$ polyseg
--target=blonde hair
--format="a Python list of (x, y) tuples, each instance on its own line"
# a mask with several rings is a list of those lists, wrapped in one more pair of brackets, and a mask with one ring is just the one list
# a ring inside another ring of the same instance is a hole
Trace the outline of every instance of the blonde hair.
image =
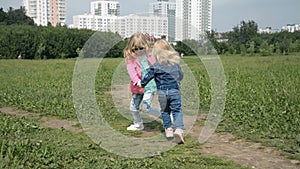
[(134, 54), (133, 50), (136, 46), (137, 47), (144, 47), (147, 52), (149, 49), (149, 45), (145, 36), (145, 35), (139, 32), (134, 34), (132, 36), (127, 39), (127, 44), (123, 51), (124, 57), (125, 57), (127, 61), (128, 60), (135, 56), (135, 52)]
[(180, 62), (180, 58), (178, 52), (176, 52), (173, 48), (166, 40), (162, 39), (154, 43), (152, 53), (155, 58), (156, 58), (157, 62), (165, 64), (172, 64), (170, 65), (178, 64)]

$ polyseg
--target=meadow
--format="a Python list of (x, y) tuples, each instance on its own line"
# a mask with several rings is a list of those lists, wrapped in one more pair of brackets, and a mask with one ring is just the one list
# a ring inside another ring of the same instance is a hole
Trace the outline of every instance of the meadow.
[[(241, 138), (255, 142), (260, 142), (264, 145), (274, 147), (283, 151), (287, 157), (300, 160), (300, 54), (295, 55), (262, 57), (258, 56), (249, 57), (233, 56), (221, 56), (226, 78), (226, 104), (222, 120), (218, 127), (217, 132), (229, 132), (234, 134), (237, 138)], [(97, 145), (83, 132), (72, 132), (62, 129), (53, 129), (40, 126), (36, 118), (21, 118), (11, 115), (0, 113), (0, 155), (0, 168), (192, 168), (243, 168), (239, 164), (219, 158), (203, 155), (198, 151), (202, 146), (198, 141), (187, 135), (186, 144), (177, 146), (168, 151), (152, 157), (137, 159), (122, 157), (108, 152)], [(72, 78), (76, 59), (66, 59), (64, 60), (0, 60), (0, 107), (14, 107), (32, 113), (51, 118), (68, 119), (76, 119), (77, 116), (74, 109), (72, 93)], [(114, 106), (113, 100), (110, 94), (112, 76), (117, 66), (124, 61), (122, 57), (113, 59), (105, 58), (99, 67), (95, 83), (96, 97), (99, 102), (99, 107), (102, 111), (105, 119), (120, 132), (135, 137), (142, 137), (142, 132), (131, 133), (125, 130), (131, 121), (122, 117)], [(204, 66), (199, 58), (194, 56), (186, 56), (183, 61), (188, 65), (197, 81), (201, 100), (199, 113), (207, 112), (210, 105), (210, 81)], [(204, 122), (198, 121), (195, 125), (202, 125)], [(154, 129), (161, 130), (160, 126), (153, 126)], [(79, 122), (76, 126), (80, 129)]]

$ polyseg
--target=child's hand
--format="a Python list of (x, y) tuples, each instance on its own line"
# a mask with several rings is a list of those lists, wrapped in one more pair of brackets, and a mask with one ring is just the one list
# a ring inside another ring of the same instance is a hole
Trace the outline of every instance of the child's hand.
[(141, 88), (142, 88), (141, 81), (138, 81), (136, 85)]

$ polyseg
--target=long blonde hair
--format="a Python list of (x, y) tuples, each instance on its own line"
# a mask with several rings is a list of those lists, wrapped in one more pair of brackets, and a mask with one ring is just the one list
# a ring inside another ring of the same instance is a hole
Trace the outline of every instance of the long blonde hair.
[(170, 65), (178, 64), (180, 62), (180, 58), (178, 52), (177, 53), (174, 49), (166, 40), (162, 39), (154, 43), (152, 53), (155, 58), (156, 58), (157, 62), (164, 64), (172, 64)]
[(145, 36), (145, 35), (139, 32), (134, 34), (132, 36), (127, 39), (127, 44), (123, 51), (124, 57), (125, 57), (127, 61), (128, 60), (135, 56), (135, 52), (134, 54), (133, 50), (136, 46), (137, 47), (144, 47), (147, 52), (149, 49), (149, 45)]

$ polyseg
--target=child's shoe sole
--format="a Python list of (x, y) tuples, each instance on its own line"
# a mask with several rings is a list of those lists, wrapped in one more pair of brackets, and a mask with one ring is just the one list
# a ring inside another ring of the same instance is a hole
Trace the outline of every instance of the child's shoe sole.
[(174, 139), (177, 144), (184, 144), (184, 135), (182, 129), (178, 129), (180, 130), (176, 129), (174, 133)]

